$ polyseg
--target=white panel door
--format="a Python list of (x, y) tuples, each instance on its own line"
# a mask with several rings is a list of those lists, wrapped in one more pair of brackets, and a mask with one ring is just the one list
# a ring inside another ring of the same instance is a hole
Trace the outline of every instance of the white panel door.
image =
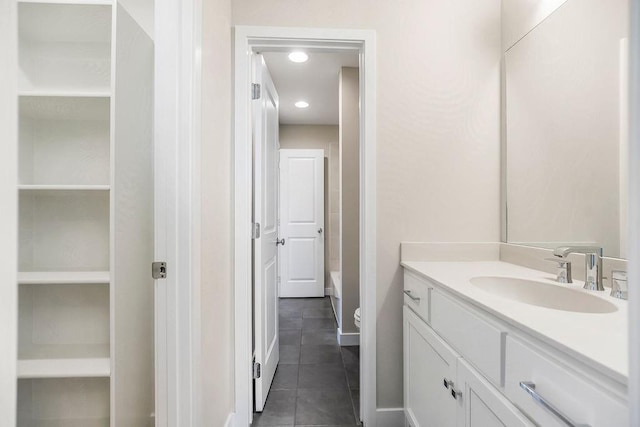
[(260, 236), (254, 240), (254, 345), (255, 361), (261, 366), (261, 375), (255, 379), (255, 409), (258, 413), (263, 410), (279, 359), (278, 314), (278, 295), (277, 291), (278, 263), (277, 239), (278, 235), (277, 217), (278, 203), (278, 157), (279, 139), (278, 96), (262, 55), (254, 55), (253, 60), (254, 83), (260, 84), (261, 90), (260, 98), (253, 101), (254, 172), (254, 198), (253, 203), (254, 223), (260, 224)]
[(280, 297), (324, 297), (324, 149), (281, 149), (280, 154), (280, 215), (281, 231), (280, 260), (281, 272)]

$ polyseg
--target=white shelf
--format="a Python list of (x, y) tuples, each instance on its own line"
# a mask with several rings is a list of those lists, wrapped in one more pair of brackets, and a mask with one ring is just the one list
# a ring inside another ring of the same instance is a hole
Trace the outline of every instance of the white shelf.
[(91, 359), (62, 359), (18, 360), (18, 379), (53, 378), (87, 378), (110, 377), (110, 358), (93, 358)]
[(82, 90), (64, 89), (49, 89), (47, 90), (22, 90), (18, 92), (18, 97), (46, 97), (69, 98), (111, 98), (111, 92), (109, 91)]
[(18, 0), (18, 3), (24, 3), (47, 4), (74, 5), (102, 5), (109, 6), (113, 4), (111, 0)]
[(58, 419), (46, 420), (29, 420), (29, 426), (34, 427), (58, 427), (63, 425), (66, 427), (109, 427), (109, 418), (87, 418), (85, 419), (82, 418), (78, 419), (66, 419), (62, 420)]
[(18, 272), (18, 283), (21, 284), (108, 284), (110, 281), (110, 273), (107, 271), (90, 271), (86, 272)]
[(41, 192), (64, 191), (76, 192), (83, 191), (110, 191), (110, 185), (47, 185), (27, 184), (25, 185), (19, 185), (19, 190), (29, 192)]

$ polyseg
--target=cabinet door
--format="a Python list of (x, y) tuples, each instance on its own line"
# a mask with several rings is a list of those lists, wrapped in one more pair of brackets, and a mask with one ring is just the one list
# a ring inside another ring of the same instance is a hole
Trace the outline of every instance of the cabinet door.
[(461, 358), (457, 360), (457, 376), (455, 388), (462, 393), (458, 400), (462, 403), (458, 406), (458, 427), (515, 427), (534, 426), (531, 422), (494, 387), (473, 368)]
[(456, 409), (457, 401), (452, 397), (450, 389), (445, 386), (445, 381), (455, 381), (456, 361), (459, 356), (435, 334), (432, 329), (411, 310), (406, 305), (403, 309), (404, 319), (404, 388), (405, 416), (409, 425), (413, 427), (454, 427), (456, 423)]

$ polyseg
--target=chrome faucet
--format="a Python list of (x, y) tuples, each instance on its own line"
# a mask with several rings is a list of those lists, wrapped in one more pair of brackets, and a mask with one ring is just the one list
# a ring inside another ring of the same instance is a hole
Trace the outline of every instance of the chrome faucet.
[(553, 253), (555, 257), (565, 258), (572, 253), (580, 253), (585, 255), (585, 282), (584, 289), (603, 291), (604, 290), (603, 281), (602, 262), (603, 250), (601, 247), (585, 246), (567, 246), (556, 248)]

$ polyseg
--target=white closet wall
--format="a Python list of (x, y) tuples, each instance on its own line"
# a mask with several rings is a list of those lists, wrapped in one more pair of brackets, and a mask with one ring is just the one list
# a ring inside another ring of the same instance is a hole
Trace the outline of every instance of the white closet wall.
[(150, 276), (153, 244), (152, 102), (153, 72), (153, 43), (117, 3), (104, 0), (22, 0), (18, 2), (19, 124), (18, 147), (19, 240), (18, 275), (18, 426), (153, 426), (153, 281)]

